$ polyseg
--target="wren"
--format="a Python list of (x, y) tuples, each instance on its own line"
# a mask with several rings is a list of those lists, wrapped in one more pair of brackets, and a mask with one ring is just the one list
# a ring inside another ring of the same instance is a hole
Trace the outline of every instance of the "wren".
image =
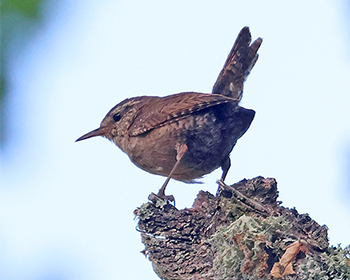
[(163, 97), (151, 96), (142, 96), (126, 99), (112, 108), (101, 122), (100, 127), (80, 137), (75, 141), (79, 141), (98, 136), (102, 136), (114, 142), (122, 151), (126, 153), (134, 164), (147, 172), (168, 177), (158, 193), (158, 196), (173, 201), (175, 197), (165, 195), (165, 188), (171, 178), (188, 183), (195, 183), (197, 179), (221, 166), (223, 172), (220, 180), (224, 180), (231, 165), (229, 156), (238, 139), (247, 131), (255, 115), (255, 111), (238, 106), (242, 96), (243, 84), (258, 58), (257, 52), (263, 40), (259, 38), (251, 44), (251, 36), (248, 27), (244, 27), (239, 34), (211, 93), (184, 92)]

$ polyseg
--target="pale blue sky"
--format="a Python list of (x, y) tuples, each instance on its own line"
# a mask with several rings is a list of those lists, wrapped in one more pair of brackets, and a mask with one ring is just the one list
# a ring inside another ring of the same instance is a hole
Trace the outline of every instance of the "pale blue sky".
[[(11, 131), (10, 142), (1, 153), (0, 224), (0, 279), (159, 279), (152, 270), (151, 263), (139, 252), (143, 249), (132, 211), (146, 201), (149, 193), (157, 191), (164, 181), (163, 177), (151, 175), (135, 167), (119, 149), (102, 137), (74, 144), (76, 138), (97, 127), (110, 108), (126, 98), (141, 95), (166, 95), (183, 91), (210, 92), (237, 35), (243, 26), (249, 26), (254, 39), (261, 36), (264, 40), (260, 51), (260, 57), (246, 84), (242, 105), (256, 110), (256, 116), (250, 129), (239, 141), (231, 156), (232, 166), (225, 182), (232, 184), (244, 178), (252, 178), (260, 175), (277, 178), (281, 201), (285, 207), (296, 207), (300, 213), (307, 213), (319, 223), (328, 225), (331, 244), (350, 244), (350, 210), (349, 169), (350, 141), (349, 84), (350, 74), (349, 27), (349, 8), (344, 1), (183, 1), (61, 1), (48, 11), (42, 28), (18, 56), (11, 58), (10, 72), (11, 94), (7, 104)], [(192, 185), (171, 181), (167, 191), (175, 196), (179, 208), (190, 207), (200, 188), (215, 193), (217, 187), (215, 183), (222, 173), (218, 170), (205, 177), (203, 185)]]

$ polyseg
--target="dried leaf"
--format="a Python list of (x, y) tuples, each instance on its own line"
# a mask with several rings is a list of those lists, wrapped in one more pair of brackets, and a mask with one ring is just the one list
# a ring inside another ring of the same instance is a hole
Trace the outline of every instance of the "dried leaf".
[(292, 265), (295, 258), (300, 251), (304, 252), (306, 254), (308, 253), (308, 249), (306, 245), (303, 242), (297, 241), (287, 247), (285, 252), (282, 256), (279, 262), (277, 262), (274, 264), (272, 269), (270, 273), (272, 277), (281, 278), (286, 275), (291, 274), (295, 274)]
[(284, 268), (278, 263), (280, 262), (276, 262), (273, 266), (273, 267), (270, 273), (271, 275), (272, 276), (276, 278), (282, 278), (282, 273), (284, 272), (280, 271)]

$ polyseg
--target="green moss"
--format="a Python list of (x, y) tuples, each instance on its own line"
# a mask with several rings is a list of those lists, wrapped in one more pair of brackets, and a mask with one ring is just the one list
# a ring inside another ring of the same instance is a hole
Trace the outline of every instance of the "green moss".
[[(258, 275), (259, 271), (263, 275), (268, 275), (270, 268), (267, 263), (268, 261), (267, 249), (278, 259), (282, 256), (285, 251), (286, 245), (295, 241), (297, 237), (286, 234), (292, 232), (293, 225), (287, 221), (281, 216), (275, 217), (271, 216), (267, 218), (254, 218), (244, 215), (226, 227), (222, 227), (210, 238), (209, 242), (215, 251), (216, 256), (213, 263), (213, 269), (218, 279), (250, 279), (252, 275)], [(323, 253), (318, 257), (311, 253), (307, 255), (296, 269), (300, 279), (329, 280), (329, 279), (350, 280), (350, 245), (342, 249), (339, 245), (336, 247), (329, 247), (327, 251)]]
[(252, 275), (267, 275), (269, 268), (267, 263), (269, 256), (265, 250), (268, 246), (274, 252), (274, 256), (283, 254), (283, 249), (288, 241), (295, 241), (296, 239), (284, 234), (293, 226), (281, 216), (264, 218), (255, 218), (245, 215), (243, 215), (227, 227), (220, 228), (209, 240), (215, 250), (216, 256), (213, 263), (213, 269), (218, 278), (216, 279), (250, 279)]
[(340, 245), (336, 247), (332, 246), (328, 248), (327, 252), (322, 253), (321, 258), (321, 262), (317, 262), (312, 256), (307, 256), (304, 262), (300, 266), (301, 274), (301, 279), (326, 280), (334, 279), (345, 280), (350, 280), (350, 268), (349, 264), (350, 254), (350, 245), (342, 249)]
[(146, 220), (151, 218), (154, 214), (152, 206), (151, 207), (150, 203), (144, 203), (146, 204), (142, 204), (138, 209), (137, 207), (137, 211), (135, 215), (136, 217), (137, 218), (141, 220)]
[(221, 228), (211, 237), (210, 242), (216, 252), (216, 256), (213, 262), (213, 269), (216, 275), (220, 275), (220, 279), (234, 279), (241, 277), (241, 279), (246, 279), (242, 270), (242, 265), (247, 258), (254, 260), (258, 259), (262, 249), (261, 245), (266, 243), (268, 239), (264, 232), (264, 229), (258, 221), (251, 217), (243, 215), (229, 226), (225, 228)]

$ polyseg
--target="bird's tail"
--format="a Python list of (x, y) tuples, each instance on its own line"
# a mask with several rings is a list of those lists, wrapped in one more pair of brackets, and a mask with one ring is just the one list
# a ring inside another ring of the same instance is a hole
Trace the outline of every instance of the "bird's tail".
[(243, 91), (243, 84), (258, 59), (258, 55), (257, 51), (262, 43), (262, 38), (257, 38), (251, 45), (251, 36), (250, 32), (249, 27), (244, 27), (240, 32), (230, 52), (222, 70), (221, 71), (213, 87), (212, 94), (219, 94), (236, 99), (240, 101), (242, 97)]

